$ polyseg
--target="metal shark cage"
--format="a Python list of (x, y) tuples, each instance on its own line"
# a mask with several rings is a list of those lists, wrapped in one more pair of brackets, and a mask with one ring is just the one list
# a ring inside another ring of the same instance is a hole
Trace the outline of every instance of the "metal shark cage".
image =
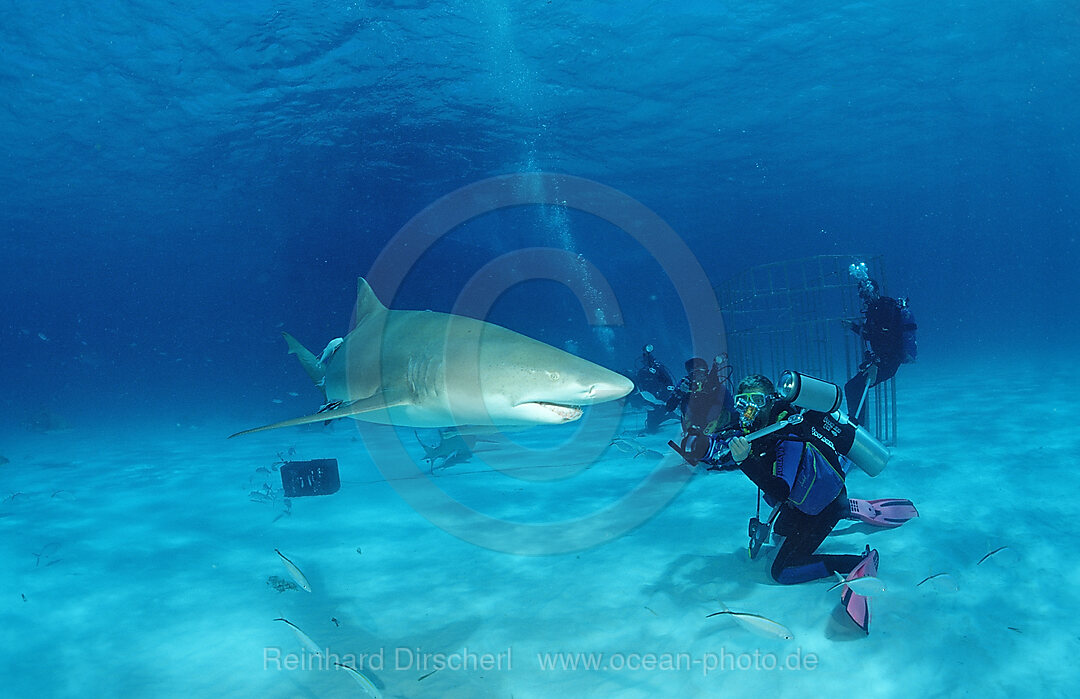
[[(785, 369), (793, 369), (843, 386), (855, 373), (864, 357), (861, 337), (845, 327), (842, 321), (861, 322), (862, 316), (856, 283), (847, 270), (853, 262), (864, 261), (872, 277), (886, 289), (882, 257), (857, 257), (845, 255), (823, 255), (809, 258), (771, 263), (749, 269), (714, 287), (719, 299), (726, 331), (729, 359), (737, 377), (753, 373), (765, 374), (775, 381)], [(865, 427), (887, 446), (896, 444), (896, 423), (895, 378), (870, 389), (866, 399), (868, 409)], [(847, 406), (847, 412), (853, 412), (856, 406)]]

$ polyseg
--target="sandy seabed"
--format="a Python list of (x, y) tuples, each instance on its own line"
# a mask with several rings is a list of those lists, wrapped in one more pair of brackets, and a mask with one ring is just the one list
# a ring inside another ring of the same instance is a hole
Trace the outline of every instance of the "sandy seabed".
[[(912, 498), (922, 516), (893, 531), (841, 522), (823, 550), (858, 553), (868, 543), (881, 552), (880, 576), (889, 590), (872, 600), (873, 625), (867, 637), (846, 618), (828, 581), (781, 587), (769, 577), (772, 549), (752, 562), (746, 553), (746, 524), (755, 507), (755, 488), (742, 475), (693, 473), (664, 447), (678, 427), (639, 437), (642, 413), (597, 410), (579, 426), (523, 431), (431, 476), (411, 431), (341, 422), (328, 429), (275, 431), (227, 441), (224, 436), (251, 424), (146, 428), (118, 423), (39, 434), (12, 428), (1, 439), (0, 555), (5, 573), (0, 610), (5, 696), (208, 696), (323, 697), (365, 696), (365, 690), (333, 662), (359, 667), (384, 697), (636, 697), (845, 695), (862, 686), (876, 696), (1070, 696), (1080, 651), (1077, 540), (1069, 519), (1075, 508), (1080, 431), (1070, 425), (1080, 388), (1065, 363), (1050, 368), (1026, 362), (903, 367), (899, 379), (899, 441), (887, 470), (874, 479), (855, 471), (847, 484), (853, 498)], [(343, 487), (333, 496), (282, 499), (276, 466), (280, 459), (338, 458)], [(792, 630), (792, 641), (757, 635), (724, 616), (705, 618), (723, 606), (772, 618)], [(287, 554), (309, 579), (312, 592), (286, 588), (292, 579), (274, 549)], [(322, 651), (316, 656), (279, 617), (294, 622)], [(618, 435), (633, 441), (609, 447)]]

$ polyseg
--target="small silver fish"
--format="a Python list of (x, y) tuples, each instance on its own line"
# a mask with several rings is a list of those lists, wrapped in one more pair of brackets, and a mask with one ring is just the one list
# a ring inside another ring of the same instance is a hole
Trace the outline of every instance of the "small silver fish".
[(312, 589), (306, 577), (298, 567), (289, 559), (277, 549), (275, 551), (282, 560), (287, 570), (298, 585), (307, 592), (312, 592)]
[(368, 695), (373, 699), (382, 699), (382, 694), (378, 689), (365, 675), (355, 668), (350, 666), (335, 662), (336, 666), (348, 672)]
[(790, 640), (794, 638), (792, 632), (785, 626), (777, 622), (762, 616), (748, 613), (729, 611), (725, 606), (724, 610), (710, 614), (706, 618), (721, 615), (729, 615), (742, 627), (760, 636)]
[(992, 556), (1010, 547), (1006, 546), (1001, 546), (991, 551), (985, 555), (978, 561), (977, 566), (981, 564)]
[(304, 646), (315, 655), (322, 656), (322, 649), (305, 633), (296, 625), (284, 618), (277, 618), (273, 621), (280, 621), (285, 623), (291, 627), (297, 637)]
[(842, 574), (836, 573), (837, 577), (839, 581), (829, 588), (828, 591), (832, 591), (840, 587), (845, 585), (857, 594), (865, 596), (871, 596), (886, 592), (887, 589), (883, 581), (876, 577), (870, 576), (859, 577), (849, 581)]
[(947, 572), (936, 573), (925, 578), (915, 586), (920, 587), (927, 583), (926, 589), (932, 589), (939, 592), (957, 592), (959, 588), (953, 577)]
[(929, 575), (918, 583), (916, 587), (922, 586), (926, 582), (933, 580), (942, 576), (948, 576), (948, 573), (944, 572)]

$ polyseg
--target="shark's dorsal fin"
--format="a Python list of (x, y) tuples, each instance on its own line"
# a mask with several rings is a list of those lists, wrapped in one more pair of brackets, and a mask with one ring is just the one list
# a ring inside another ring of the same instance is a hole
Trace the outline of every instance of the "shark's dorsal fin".
[(387, 308), (383, 304), (378, 298), (367, 282), (363, 277), (359, 277), (357, 284), (357, 295), (355, 309), (354, 327), (361, 325), (365, 319), (374, 314), (386, 312)]

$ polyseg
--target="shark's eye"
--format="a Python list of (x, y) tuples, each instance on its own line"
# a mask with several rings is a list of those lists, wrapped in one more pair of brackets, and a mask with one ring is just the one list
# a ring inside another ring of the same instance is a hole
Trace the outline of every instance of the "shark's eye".
[(548, 372), (549, 377), (552, 382), (556, 382), (560, 380), (560, 374), (557, 372)]

